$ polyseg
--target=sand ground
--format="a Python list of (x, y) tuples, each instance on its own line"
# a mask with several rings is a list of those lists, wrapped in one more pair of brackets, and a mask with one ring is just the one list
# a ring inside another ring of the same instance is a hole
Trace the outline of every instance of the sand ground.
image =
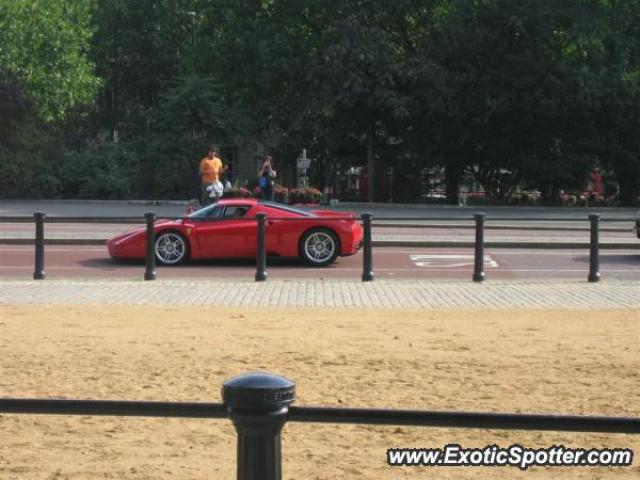
[[(222, 381), (243, 372), (259, 370), (282, 374), (297, 382), (297, 405), (416, 408), (432, 410), (451, 410), (640, 416), (640, 311), (617, 311), (321, 310), (263, 310), (108, 306), (0, 306), (0, 397), (48, 397), (219, 402)], [(618, 479), (640, 478), (640, 436), (598, 434), (298, 424), (287, 424), (283, 434), (284, 479), (363, 479), (520, 478)], [(235, 433), (229, 420), (154, 419), (105, 417), (2, 415), (0, 419), (0, 479), (235, 479)], [(560, 445), (579, 447), (629, 447), (637, 453), (631, 468), (533, 468), (524, 473), (514, 468), (392, 468), (385, 465), (387, 447), (441, 447), (450, 442), (478, 448), (494, 443), (505, 447), (517, 442), (528, 447)]]

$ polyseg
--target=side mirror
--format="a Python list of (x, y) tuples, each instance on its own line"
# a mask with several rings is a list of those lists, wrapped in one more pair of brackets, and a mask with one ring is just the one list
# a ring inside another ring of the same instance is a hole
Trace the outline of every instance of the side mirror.
[(190, 206), (186, 208), (185, 212), (185, 216), (187, 216), (196, 211), (196, 208), (192, 206)]

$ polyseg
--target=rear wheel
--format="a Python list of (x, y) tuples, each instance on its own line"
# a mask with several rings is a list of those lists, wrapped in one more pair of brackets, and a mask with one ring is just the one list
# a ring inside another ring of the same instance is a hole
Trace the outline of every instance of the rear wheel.
[(176, 265), (184, 261), (188, 256), (189, 251), (187, 241), (184, 236), (176, 232), (163, 232), (158, 234), (155, 241), (155, 253), (157, 261), (164, 265)]
[(300, 241), (300, 255), (303, 261), (312, 266), (321, 267), (330, 265), (337, 257), (339, 253), (339, 242), (337, 237), (331, 230), (324, 228), (316, 228), (305, 232)]

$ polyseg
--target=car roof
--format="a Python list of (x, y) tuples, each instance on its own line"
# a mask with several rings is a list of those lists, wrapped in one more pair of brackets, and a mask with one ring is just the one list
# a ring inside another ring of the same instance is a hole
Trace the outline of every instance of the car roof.
[(302, 209), (279, 203), (261, 200), (253, 198), (230, 198), (226, 199), (221, 199), (214, 203), (200, 209), (189, 216), (206, 209), (216, 208), (214, 206), (226, 207), (227, 206), (239, 206), (250, 207), (259, 206), (270, 209), (294, 214), (305, 217), (316, 217), (314, 213)]
[(216, 204), (219, 205), (224, 206), (232, 204), (232, 205), (253, 206), (258, 203), (257, 199), (253, 198), (230, 198), (226, 199), (217, 200)]
[(295, 214), (300, 216), (307, 217), (315, 217), (316, 215), (311, 212), (284, 204), (280, 203), (262, 200), (258, 200), (257, 204), (264, 207), (275, 210), (282, 211)]

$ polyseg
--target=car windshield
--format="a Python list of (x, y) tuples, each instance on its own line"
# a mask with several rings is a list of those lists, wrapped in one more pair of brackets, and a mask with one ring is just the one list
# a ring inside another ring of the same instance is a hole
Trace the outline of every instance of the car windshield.
[(297, 208), (292, 207), (277, 203), (268, 201), (260, 201), (259, 204), (282, 211), (299, 215), (307, 217), (316, 217), (316, 215), (308, 211)]

